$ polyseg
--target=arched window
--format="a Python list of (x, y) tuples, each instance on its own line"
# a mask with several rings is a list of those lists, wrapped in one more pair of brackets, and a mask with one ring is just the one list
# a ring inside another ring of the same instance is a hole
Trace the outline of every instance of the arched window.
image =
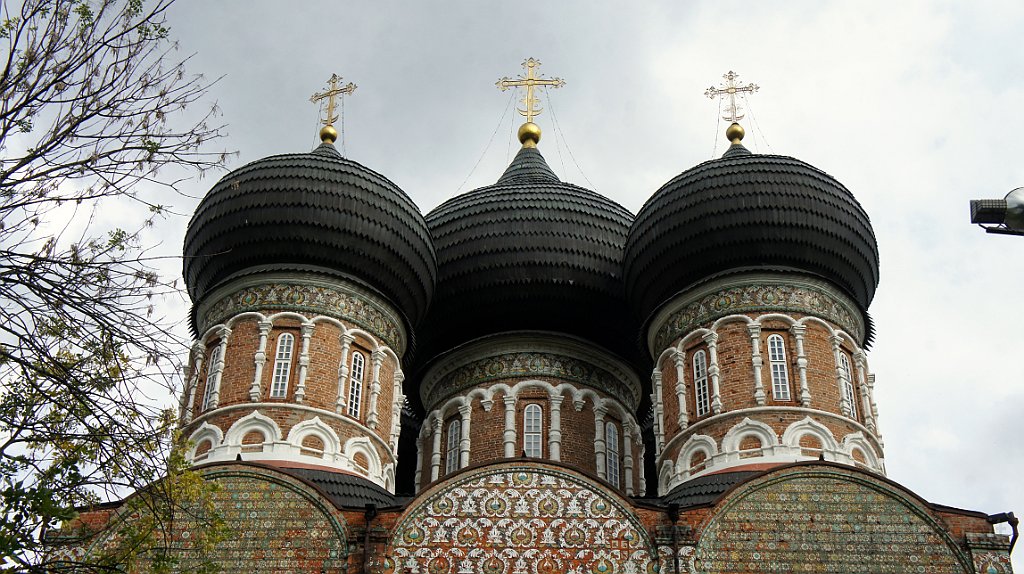
[(217, 378), (217, 366), (221, 359), (221, 346), (218, 344), (211, 353), (206, 367), (207, 371), (202, 407), (204, 411), (210, 408), (210, 403), (214, 389), (218, 383)]
[(542, 409), (540, 405), (536, 404), (530, 404), (526, 406), (524, 413), (523, 435), (524, 452), (527, 457), (542, 457)]
[(294, 336), (289, 333), (284, 333), (279, 336), (277, 346), (272, 382), (270, 392), (270, 398), (283, 398), (286, 396), (291, 367), (291, 362), (294, 344)]
[(609, 422), (605, 424), (606, 444), (606, 463), (607, 479), (614, 487), (620, 487), (620, 466), (619, 437), (617, 428), (614, 423)]
[(709, 397), (706, 354), (704, 350), (698, 350), (693, 357), (693, 372), (696, 412), (697, 417), (705, 416), (709, 411)]
[(852, 372), (850, 362), (846, 354), (840, 351), (840, 375), (842, 382), (842, 389), (843, 397), (850, 403), (850, 417), (856, 420), (858, 418), (857, 403), (855, 389), (852, 380)]
[(348, 401), (347, 414), (352, 417), (359, 418), (361, 409), (361, 401), (363, 380), (365, 368), (365, 356), (359, 352), (353, 353), (350, 375), (350, 383)]
[(773, 334), (767, 338), (769, 361), (771, 374), (773, 397), (775, 401), (790, 401), (790, 389), (784, 339), (781, 335)]
[(449, 474), (459, 469), (459, 464), (461, 432), (461, 421), (458, 419), (453, 419), (448, 427), (446, 447), (446, 456), (445, 473)]

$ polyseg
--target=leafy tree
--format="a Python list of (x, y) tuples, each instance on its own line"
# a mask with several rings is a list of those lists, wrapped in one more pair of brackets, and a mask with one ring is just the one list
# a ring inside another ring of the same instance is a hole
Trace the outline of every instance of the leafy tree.
[[(0, 572), (43, 572), (59, 568), (45, 544), (47, 532), (76, 517), (78, 509), (116, 500), (165, 476), (154, 487), (129, 499), (152, 513), (151, 527), (118, 537), (126, 544), (63, 566), (95, 571), (123, 568), (142, 553), (161, 570), (158, 522), (174, 514), (172, 510), (201, 504), (203, 491), (185, 471), (170, 435), (175, 420), (160, 402), (177, 379), (176, 354), (186, 347), (154, 309), (155, 299), (178, 290), (155, 273), (156, 261), (142, 245), (142, 233), (166, 208), (155, 200), (189, 176), (223, 165), (226, 154), (207, 152), (207, 144), (222, 136), (222, 128), (210, 123), (217, 113), (214, 107), (197, 114), (194, 109), (211, 85), (199, 76), (189, 76), (169, 37), (166, 15), (172, 0), (3, 0), (0, 6), (0, 43), (5, 49), (0, 84), (0, 370)], [(146, 214), (129, 224), (109, 225), (104, 220), (121, 211)]]

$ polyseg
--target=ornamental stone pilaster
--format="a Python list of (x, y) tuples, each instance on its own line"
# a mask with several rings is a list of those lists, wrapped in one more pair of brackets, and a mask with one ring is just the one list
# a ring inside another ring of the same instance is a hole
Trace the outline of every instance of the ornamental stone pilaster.
[(863, 351), (858, 350), (853, 355), (857, 373), (857, 378), (860, 392), (861, 410), (864, 415), (865, 426), (874, 434), (876, 431), (876, 426), (866, 376), (867, 367), (866, 356)]
[(717, 342), (719, 337), (717, 333), (711, 332), (706, 334), (702, 337), (703, 341), (707, 344), (709, 353), (709, 361), (708, 374), (712, 384), (712, 389), (711, 406), (713, 414), (721, 414), (723, 407), (720, 390), (720, 368), (718, 363), (717, 346)]
[(550, 417), (548, 439), (548, 446), (549, 458), (554, 461), (561, 461), (560, 450), (562, 433), (560, 419), (561, 405), (564, 399), (561, 395), (549, 395)]
[(438, 480), (440, 474), (441, 454), (441, 443), (443, 422), (440, 411), (434, 411), (433, 416), (433, 423), (432, 427), (433, 431), (432, 441), (431, 468), (430, 472), (431, 482)]
[(595, 455), (596, 470), (599, 477), (603, 479), (607, 479), (605, 454), (606, 456), (605, 423), (606, 407), (599, 405), (595, 405), (594, 409), (595, 417), (595, 445), (594, 449)]
[(371, 430), (376, 430), (378, 426), (379, 416), (378, 412), (379, 408), (378, 402), (381, 392), (380, 373), (385, 353), (379, 349), (371, 354), (372, 368), (372, 374), (370, 387), (369, 410), (367, 417), (367, 425)]
[(516, 437), (515, 418), (516, 397), (512, 396), (504, 396), (505, 413), (504, 422), (503, 440), (504, 458), (515, 458)]
[(464, 468), (469, 466), (470, 452), (471, 446), (470, 431), (472, 407), (468, 404), (459, 406), (459, 411), (461, 419), (460, 454), (460, 459), (459, 468)]
[(249, 392), (250, 400), (256, 402), (260, 400), (262, 396), (262, 391), (261, 387), (263, 370), (267, 360), (266, 348), (270, 331), (273, 325), (270, 321), (263, 320), (258, 322), (259, 341), (257, 350), (254, 357), (255, 368), (253, 381)]
[(221, 327), (219, 333), (220, 340), (219, 347), (218, 360), (215, 365), (209, 365), (209, 369), (213, 369), (212, 378), (212, 382), (210, 381), (211, 377), (207, 377), (208, 381), (207, 384), (213, 384), (208, 407), (208, 411), (217, 408), (219, 400), (220, 385), (225, 364), (226, 352), (226, 347), (232, 330), (226, 327)]
[(310, 362), (309, 350), (310, 340), (315, 328), (315, 323), (309, 322), (304, 322), (300, 328), (300, 332), (302, 343), (298, 362), (299, 368), (298, 381), (295, 392), (295, 402), (300, 403), (304, 402), (305, 392), (305, 383)]
[(421, 484), (424, 450), (424, 431), (427, 427), (423, 426), (416, 439), (416, 465), (414, 477), (415, 492), (419, 492)]
[(655, 367), (652, 373), (652, 387), (653, 391), (651, 397), (654, 413), (654, 419), (653, 423), (654, 429), (656, 452), (660, 455), (665, 443), (665, 435), (663, 387), (663, 376), (659, 367)]
[(197, 388), (200, 374), (205, 358), (205, 348), (200, 342), (196, 342), (192, 349), (193, 364), (192, 367), (192, 375), (189, 383), (189, 387), (186, 393), (184, 408), (181, 417), (184, 424), (188, 424), (192, 420)]
[(685, 352), (675, 350), (672, 355), (676, 374), (675, 390), (678, 407), (679, 405), (678, 422), (681, 431), (688, 427), (688, 410), (686, 397), (685, 380)]
[(349, 370), (348, 363), (348, 357), (350, 353), (351, 346), (355, 339), (354, 336), (347, 334), (341, 334), (340, 339), (342, 345), (341, 354), (341, 360), (339, 368), (338, 383), (336, 406), (336, 412), (340, 414), (344, 412), (346, 404), (346, 397), (345, 390), (347, 382)]
[(811, 403), (811, 397), (808, 386), (807, 377), (807, 370), (808, 362), (805, 351), (804, 344), (804, 339), (806, 332), (806, 327), (802, 325), (793, 325), (789, 330), (794, 337), (797, 351), (797, 368), (800, 385), (800, 391), (801, 405), (805, 407), (810, 407)]
[(847, 377), (851, 376), (843, 368), (841, 361), (841, 347), (842, 338), (838, 335), (832, 335), (829, 339), (831, 343), (834, 356), (836, 379), (836, 386), (840, 392), (840, 409), (842, 414), (848, 417), (852, 417), (853, 412), (852, 410), (853, 406), (850, 401), (852, 397), (849, 396), (845, 388)]
[(624, 452), (623, 461), (623, 466), (625, 477), (625, 491), (627, 496), (633, 496), (633, 470), (632, 439), (634, 424), (630, 421), (625, 420), (622, 422), (623, 438), (623, 448)]
[(760, 350), (761, 325), (757, 324), (749, 324), (747, 327), (751, 342), (752, 359), (754, 386), (754, 398), (757, 405), (761, 406), (766, 404), (766, 395), (763, 384), (762, 375), (763, 360)]

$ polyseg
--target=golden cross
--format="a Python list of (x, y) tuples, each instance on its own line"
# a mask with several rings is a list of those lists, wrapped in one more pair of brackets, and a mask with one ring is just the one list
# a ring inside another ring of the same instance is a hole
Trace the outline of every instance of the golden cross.
[(313, 104), (327, 98), (327, 118), (320, 121), (326, 126), (333, 126), (333, 124), (338, 118), (335, 114), (335, 97), (341, 95), (353, 93), (357, 86), (351, 82), (344, 86), (337, 85), (343, 79), (336, 74), (333, 74), (329, 80), (329, 89), (323, 92), (313, 94), (310, 99)]
[(527, 122), (532, 122), (534, 117), (540, 114), (542, 109), (534, 95), (534, 88), (549, 86), (556, 88), (564, 87), (565, 83), (561, 78), (543, 79), (535, 75), (535, 69), (540, 66), (541, 62), (531, 57), (524, 61), (522, 65), (527, 71), (526, 75), (515, 80), (505, 77), (501, 78), (495, 85), (503, 91), (516, 87), (526, 87), (526, 94), (522, 101), (525, 108), (517, 108), (520, 114), (526, 117)]
[(728, 96), (729, 100), (729, 105), (723, 118), (728, 121), (735, 123), (745, 116), (740, 113), (741, 108), (736, 101), (736, 93), (754, 93), (760, 88), (755, 84), (751, 83), (745, 86), (739, 86), (736, 82), (738, 75), (731, 71), (722, 76), (726, 80), (725, 84), (718, 88), (711, 86), (705, 91), (705, 95), (711, 99)]

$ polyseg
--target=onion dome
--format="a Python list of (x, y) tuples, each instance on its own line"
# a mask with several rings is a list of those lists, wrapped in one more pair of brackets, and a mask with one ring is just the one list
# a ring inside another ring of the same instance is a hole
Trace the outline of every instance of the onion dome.
[(629, 359), (636, 356), (635, 328), (626, 309), (621, 278), (621, 256), (633, 215), (624, 207), (590, 190), (558, 180), (536, 148), (537, 128), (519, 130), (524, 146), (495, 184), (471, 191), (445, 202), (425, 216), (439, 257), (437, 295), (419, 336), (425, 359), (476, 338), (495, 333), (519, 330), (555, 331), (584, 338)]
[(188, 227), (184, 244), (184, 277), (190, 297), (196, 304), (218, 285), (234, 277), (256, 271), (289, 271), (312, 272), (349, 278), (372, 288), (396, 306), (413, 326), (423, 317), (432, 296), (436, 274), (433, 246), (423, 217), (417, 206), (398, 186), (374, 171), (344, 157), (327, 140), (310, 153), (276, 155), (252, 162), (224, 176), (200, 203)]
[(833, 177), (800, 160), (785, 156), (753, 154), (740, 144), (744, 130), (736, 123), (726, 132), (733, 145), (721, 158), (707, 161), (678, 175), (659, 189), (641, 209), (630, 232), (625, 251), (625, 280), (628, 298), (644, 320), (650, 320), (652, 314), (679, 291), (716, 275), (747, 269), (803, 272), (823, 277), (848, 294), (865, 315), (878, 283), (879, 263), (876, 240), (866, 212), (847, 189)]

